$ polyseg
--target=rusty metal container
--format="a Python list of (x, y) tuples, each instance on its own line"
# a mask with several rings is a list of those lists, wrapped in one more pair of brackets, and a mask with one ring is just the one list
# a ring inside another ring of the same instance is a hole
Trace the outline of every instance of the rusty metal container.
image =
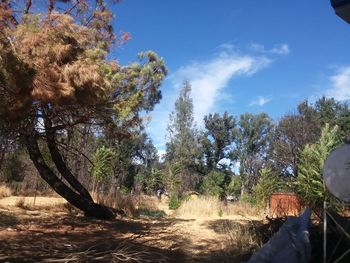
[(297, 194), (293, 193), (281, 192), (277, 192), (279, 193), (273, 193), (270, 198), (269, 208), (269, 212), (270, 216), (275, 217), (295, 216), (299, 216), (303, 207), (301, 199)]

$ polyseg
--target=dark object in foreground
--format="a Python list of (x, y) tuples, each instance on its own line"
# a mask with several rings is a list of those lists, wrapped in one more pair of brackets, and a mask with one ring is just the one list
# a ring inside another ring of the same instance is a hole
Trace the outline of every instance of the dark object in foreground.
[(286, 263), (306, 263), (310, 261), (311, 249), (308, 229), (311, 224), (310, 218), (312, 209), (308, 208), (298, 217), (289, 217), (279, 230), (260, 250), (253, 254), (248, 263), (260, 263), (267, 262), (272, 263), (276, 262), (277, 263), (281, 262)]
[(331, 4), (334, 9), (336, 14), (341, 18), (348, 23), (350, 23), (350, 0), (331, 0)]

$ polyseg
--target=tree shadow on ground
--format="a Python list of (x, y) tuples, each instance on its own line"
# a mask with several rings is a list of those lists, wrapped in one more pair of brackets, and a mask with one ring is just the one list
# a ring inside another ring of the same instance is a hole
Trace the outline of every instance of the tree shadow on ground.
[(0, 230), (3, 227), (11, 227), (16, 226), (18, 222), (17, 217), (9, 213), (4, 212), (0, 211)]
[[(11, 232), (4, 230), (0, 232), (0, 262), (120, 262), (189, 262), (186, 255), (179, 248), (189, 242), (185, 237), (165, 231), (169, 225), (176, 223), (176, 221), (168, 219), (154, 221), (150, 220), (140, 220), (130, 221), (126, 220), (108, 221), (110, 222), (90, 219), (83, 217), (75, 217), (64, 216), (51, 219), (22, 222), (12, 226), (16, 228)], [(9, 223), (8, 219), (5, 224)]]
[[(11, 225), (12, 230), (0, 229), (0, 262), (135, 262), (247, 262), (254, 251), (253, 249), (241, 251), (226, 245), (227, 240), (204, 239), (197, 243), (193, 243), (190, 237), (172, 227), (190, 220), (171, 218), (154, 219), (150, 218), (123, 219), (112, 221), (104, 221), (86, 218), (82, 216), (62, 215), (46, 218), (37, 217), (18, 221), (14, 216), (7, 215), (2, 217), (4, 223), (7, 227)], [(227, 224), (245, 224), (241, 221), (220, 219), (203, 222), (207, 228), (221, 234), (225, 234)], [(209, 249), (208, 245), (217, 241), (216, 249)], [(258, 221), (253, 221), (254, 226), (259, 226), (263, 223)], [(197, 254), (190, 253), (191, 251), (201, 251)]]
[(253, 253), (261, 246), (262, 241), (262, 236), (266, 234), (261, 232), (263, 224), (260, 220), (246, 220), (218, 219), (206, 222), (206, 226), (216, 232), (225, 236), (224, 241), (225, 245), (221, 251), (212, 253), (204, 256), (208, 261), (203, 260), (202, 262), (216, 262), (212, 259), (216, 259), (218, 263), (219, 262), (247, 262)]

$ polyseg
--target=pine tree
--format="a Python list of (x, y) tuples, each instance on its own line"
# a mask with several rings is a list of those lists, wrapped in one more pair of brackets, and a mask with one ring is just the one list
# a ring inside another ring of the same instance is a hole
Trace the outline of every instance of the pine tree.
[[(114, 60), (110, 60), (108, 55), (115, 43), (121, 39), (114, 34), (111, 22), (113, 15), (105, 1), (61, 1), (49, 0), (48, 7), (40, 1), (27, 1), (28, 5), (12, 5), (12, 1), (3, 1), (0, 6), (0, 133), (15, 139), (20, 138), (25, 144), (31, 160), (42, 178), (60, 195), (73, 205), (85, 212), (85, 215), (105, 219), (114, 218), (114, 213), (111, 209), (95, 203), (87, 190), (72, 172), (63, 157), (57, 142), (57, 136), (67, 134), (67, 130), (79, 124), (94, 124), (97, 130), (106, 129), (114, 129), (124, 134), (133, 128), (142, 126), (141, 112), (149, 112), (161, 98), (160, 85), (166, 73), (166, 68), (162, 59), (150, 50), (139, 54), (139, 62), (124, 66)], [(44, 140), (56, 169), (52, 169), (43, 157), (43, 150), (39, 143), (39, 138)]]
[(197, 180), (195, 174), (196, 167), (198, 159), (198, 144), (197, 133), (194, 122), (193, 111), (193, 105), (192, 100), (190, 97), (191, 87), (188, 82), (184, 82), (184, 83), (179, 96), (175, 103), (175, 111), (170, 114), (170, 122), (168, 126), (169, 138), (169, 142), (167, 143), (166, 156), (166, 160), (171, 163), (177, 163), (181, 168), (181, 186), (182, 190), (194, 189)]
[(314, 208), (322, 208), (322, 204), (324, 200), (331, 201), (335, 201), (325, 187), (322, 175), (324, 163), (330, 152), (337, 146), (339, 142), (337, 138), (338, 127), (336, 126), (331, 129), (329, 124), (326, 123), (322, 130), (321, 136), (318, 143), (306, 145), (301, 153), (300, 164), (298, 165), (299, 173), (295, 183), (297, 191), (308, 205)]

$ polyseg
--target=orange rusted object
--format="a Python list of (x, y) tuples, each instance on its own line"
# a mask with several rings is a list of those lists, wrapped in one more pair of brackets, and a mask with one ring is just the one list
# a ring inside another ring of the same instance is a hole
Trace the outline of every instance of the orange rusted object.
[(294, 216), (298, 216), (300, 213), (302, 209), (302, 203), (301, 199), (297, 194), (293, 193), (284, 193), (280, 192), (282, 193), (274, 193), (271, 195), (269, 207), (270, 216), (275, 217)]

